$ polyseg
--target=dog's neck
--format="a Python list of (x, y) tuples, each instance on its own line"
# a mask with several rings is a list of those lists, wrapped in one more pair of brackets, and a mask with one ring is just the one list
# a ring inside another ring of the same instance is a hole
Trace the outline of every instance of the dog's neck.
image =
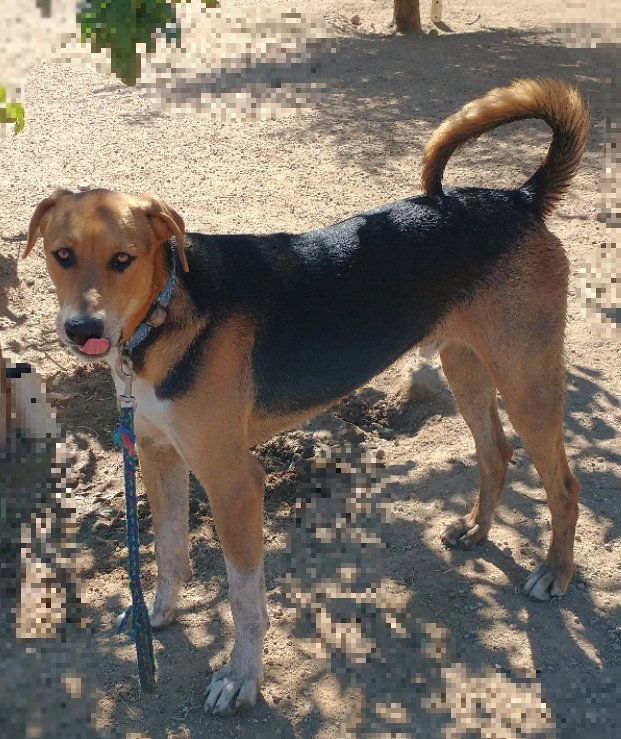
[(204, 316), (199, 316), (185, 286), (177, 275), (175, 279), (165, 319), (160, 325), (151, 329), (148, 334), (133, 350), (130, 354), (134, 371), (140, 376), (152, 382), (159, 380), (173, 360), (179, 353), (185, 350), (185, 344), (190, 342), (194, 335), (204, 328), (209, 320)]

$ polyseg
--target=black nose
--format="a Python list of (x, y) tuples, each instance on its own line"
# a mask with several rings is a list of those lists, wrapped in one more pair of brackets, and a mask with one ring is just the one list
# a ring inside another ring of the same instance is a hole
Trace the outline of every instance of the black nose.
[(104, 323), (102, 319), (86, 314), (78, 314), (66, 320), (64, 326), (65, 332), (67, 337), (71, 342), (82, 345), (91, 338), (102, 338), (104, 327)]

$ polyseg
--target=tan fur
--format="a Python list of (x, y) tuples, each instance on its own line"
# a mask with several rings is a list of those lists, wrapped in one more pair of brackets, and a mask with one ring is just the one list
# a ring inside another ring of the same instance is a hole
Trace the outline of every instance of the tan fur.
[(588, 129), (588, 111), (579, 92), (561, 81), (549, 79), (526, 79), (517, 81), (507, 87), (493, 89), (484, 96), (467, 104), (459, 111), (445, 120), (432, 135), (425, 147), (421, 179), (423, 192), (432, 197), (442, 193), (442, 178), (447, 162), (455, 150), (486, 132), (506, 123), (531, 118), (541, 118), (553, 129), (553, 138), (545, 160), (537, 171), (526, 184), (537, 185), (541, 191), (540, 211), (545, 215), (550, 213), (566, 190), (576, 171), (584, 150)]

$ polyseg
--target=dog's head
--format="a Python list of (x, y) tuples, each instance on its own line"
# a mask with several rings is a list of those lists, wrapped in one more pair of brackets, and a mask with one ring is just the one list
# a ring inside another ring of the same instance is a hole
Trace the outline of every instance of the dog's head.
[(31, 219), (24, 257), (31, 251), (39, 235), (43, 236), (47, 269), (56, 288), (60, 308), (57, 320), (57, 329), (62, 342), (82, 358), (95, 360), (105, 357), (112, 346), (129, 338), (135, 328), (144, 318), (154, 298), (164, 286), (167, 278), (162, 244), (174, 234), (182, 269), (188, 270), (184, 247), (184, 222), (177, 213), (150, 193), (137, 197), (107, 190), (94, 190), (75, 194), (66, 190), (58, 190), (38, 205)]

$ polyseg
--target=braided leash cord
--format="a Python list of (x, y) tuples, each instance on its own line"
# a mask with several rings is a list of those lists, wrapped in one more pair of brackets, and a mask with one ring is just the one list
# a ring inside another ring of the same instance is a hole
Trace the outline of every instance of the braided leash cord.
[(145, 692), (155, 692), (155, 662), (153, 648), (151, 624), (142, 589), (140, 575), (139, 533), (136, 488), (136, 462), (135, 439), (133, 419), (133, 404), (121, 404), (120, 413), (120, 422), (114, 433), (114, 443), (122, 446), (123, 453), (126, 509), (126, 534), (128, 550), (128, 568), (132, 605), (128, 607), (119, 625), (117, 633), (127, 633), (136, 646), (140, 687)]
[[(125, 385), (125, 392), (119, 396), (120, 422), (114, 433), (114, 443), (122, 447), (123, 452), (126, 501), (126, 534), (128, 550), (128, 569), (132, 603), (121, 619), (117, 633), (127, 633), (136, 646), (140, 684), (143, 691), (152, 693), (155, 689), (155, 674), (156, 668), (153, 649), (151, 624), (144, 600), (140, 578), (139, 533), (135, 476), (136, 462), (134, 419), (135, 399), (131, 390), (134, 374), (131, 364), (131, 353), (149, 334), (152, 329), (160, 325), (165, 320), (175, 283), (176, 265), (176, 250), (171, 242), (171, 270), (164, 288), (157, 296), (146, 319), (141, 322), (121, 351), (117, 365), (117, 373)], [(155, 307), (159, 308), (159, 318), (155, 318)]]

